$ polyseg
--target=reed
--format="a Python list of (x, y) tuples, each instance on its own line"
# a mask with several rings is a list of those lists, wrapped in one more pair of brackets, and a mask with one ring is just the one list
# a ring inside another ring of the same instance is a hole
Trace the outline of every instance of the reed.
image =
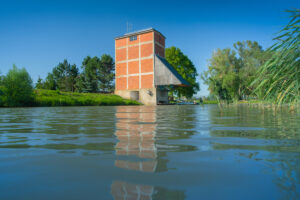
[(257, 77), (252, 84), (257, 86), (254, 92), (260, 99), (273, 102), (279, 105), (282, 104), (299, 104), (300, 100), (300, 48), (300, 30), (299, 32), (300, 24), (300, 9), (286, 11), (291, 14), (291, 19), (289, 23), (279, 32), (278, 37), (274, 38), (277, 42), (267, 50), (273, 53), (273, 56), (258, 70)]

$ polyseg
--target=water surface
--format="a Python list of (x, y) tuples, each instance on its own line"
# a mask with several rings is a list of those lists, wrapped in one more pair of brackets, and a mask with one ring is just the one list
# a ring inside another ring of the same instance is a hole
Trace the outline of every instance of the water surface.
[(221, 109), (216, 105), (195, 106), (191, 105), (182, 105), (178, 106), (152, 106), (71, 107), (31, 108), (0, 108), (0, 199), (129, 199), (133, 200), (142, 199), (257, 199), (300, 199), (300, 115), (283, 109), (276, 111), (269, 108), (260, 108), (243, 105), (226, 107)]

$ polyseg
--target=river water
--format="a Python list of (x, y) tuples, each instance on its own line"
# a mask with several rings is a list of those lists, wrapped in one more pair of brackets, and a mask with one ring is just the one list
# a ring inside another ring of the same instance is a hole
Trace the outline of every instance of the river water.
[(285, 107), (280, 110), (243, 105), (220, 108), (216, 105), (182, 105), (178, 106), (134, 106), (78, 107), (22, 108), (0, 108), (0, 199), (52, 199), (124, 199), (128, 200), (147, 199), (170, 199), (174, 200), (189, 199), (300, 199), (300, 115), (289, 111)]

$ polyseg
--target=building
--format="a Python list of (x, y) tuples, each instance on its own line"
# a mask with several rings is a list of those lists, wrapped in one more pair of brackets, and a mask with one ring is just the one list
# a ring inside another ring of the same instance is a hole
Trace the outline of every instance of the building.
[(128, 33), (120, 37), (115, 38), (115, 58), (116, 66), (115, 73), (116, 77), (115, 88), (115, 94), (128, 99), (138, 100), (139, 101), (146, 105), (168, 104), (168, 91), (165, 87), (170, 85), (177, 86), (189, 86), (189, 83), (181, 77), (178, 73), (165, 59), (165, 36), (153, 28), (149, 28), (144, 30)]

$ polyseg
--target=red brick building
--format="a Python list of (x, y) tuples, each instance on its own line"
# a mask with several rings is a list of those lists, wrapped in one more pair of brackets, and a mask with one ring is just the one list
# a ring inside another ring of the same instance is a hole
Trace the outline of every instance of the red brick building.
[(146, 105), (155, 105), (161, 103), (168, 103), (168, 92), (165, 88), (165, 86), (172, 85), (182, 85), (187, 86), (189, 85), (177, 72), (165, 59), (165, 36), (153, 28), (143, 30), (126, 34), (120, 37), (115, 38), (115, 54), (116, 68), (115, 73), (116, 77), (115, 88), (115, 93), (125, 98), (138, 100)]

